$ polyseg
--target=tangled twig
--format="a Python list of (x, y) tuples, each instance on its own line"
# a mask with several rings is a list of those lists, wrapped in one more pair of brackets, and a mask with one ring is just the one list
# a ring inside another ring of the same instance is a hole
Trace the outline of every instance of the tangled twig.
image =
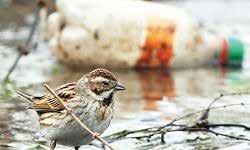
[(197, 127), (193, 126), (190, 127), (186, 126), (188, 127), (183, 127), (175, 129), (167, 129), (163, 131), (156, 131), (146, 135), (135, 136), (127, 137), (130, 138), (135, 138), (137, 139), (148, 138), (148, 139), (152, 137), (153, 136), (157, 135), (161, 135), (161, 142), (164, 143), (165, 143), (165, 142), (162, 136), (163, 135), (168, 132), (174, 132), (178, 131), (189, 132), (207, 132), (215, 134), (217, 136), (222, 136), (238, 140), (250, 141), (250, 139), (239, 137), (231, 135), (221, 133), (214, 131), (210, 129)]
[(243, 93), (227, 93), (225, 94), (221, 93), (218, 97), (214, 98), (215, 99), (211, 102), (210, 103), (206, 109), (203, 113), (201, 113), (200, 117), (196, 120), (196, 124), (199, 126), (207, 126), (209, 122), (208, 121), (209, 113), (211, 109), (210, 109), (215, 102), (216, 102), (225, 96), (232, 96), (236, 95), (249, 94), (249, 92), (245, 92)]
[[(184, 115), (171, 121), (171, 122), (164, 125), (160, 126), (151, 127), (137, 130), (125, 130), (109, 135), (105, 137), (104, 138), (110, 141), (114, 141), (119, 139), (128, 138), (133, 138), (140, 139), (145, 138), (150, 139), (152, 136), (159, 135), (162, 143), (165, 143), (164, 138), (165, 133), (170, 132), (180, 131), (187, 132), (207, 132), (226, 137), (238, 140), (241, 140), (250, 141), (250, 139), (221, 133), (211, 130), (211, 128), (224, 127), (235, 127), (242, 128), (246, 130), (250, 130), (250, 127), (245, 125), (237, 124), (211, 124), (207, 121), (208, 119), (209, 114), (210, 110), (235, 106), (241, 106), (250, 105), (250, 104), (246, 103), (239, 103), (231, 104), (220, 106), (212, 107), (213, 104), (220, 99), (225, 96), (232, 96), (236, 95), (249, 94), (247, 93), (231, 93), (227, 94), (221, 94), (217, 97), (210, 103), (206, 109), (204, 109)], [(193, 115), (200, 113), (201, 113), (200, 121), (204, 122), (200, 124), (196, 122), (192, 125), (179, 124), (175, 124), (175, 122), (182, 120)], [(133, 134), (135, 134), (136, 133), (144, 133), (137, 136), (127, 136)]]
[(105, 145), (109, 147), (112, 150), (114, 150), (114, 148), (106, 141), (102, 138), (96, 133), (91, 130), (82, 122), (80, 120), (76, 115), (71, 112), (70, 108), (68, 108), (60, 97), (46, 84), (44, 84), (44, 85), (48, 91), (56, 97), (63, 106), (65, 109), (80, 126), (87, 131), (93, 136), (93, 138), (97, 139)]
[[(162, 129), (171, 125), (180, 120), (182, 120), (189, 117), (199, 113), (201, 113), (207, 110), (207, 109), (208, 108), (204, 109), (190, 113), (187, 114), (178, 118), (174, 119), (169, 123), (159, 128), (160, 129)], [(235, 106), (243, 106), (250, 105), (250, 104), (246, 103), (237, 103), (233, 104), (225, 105), (222, 106), (210, 107), (209, 111), (210, 110), (218, 109), (221, 108), (225, 108)]]

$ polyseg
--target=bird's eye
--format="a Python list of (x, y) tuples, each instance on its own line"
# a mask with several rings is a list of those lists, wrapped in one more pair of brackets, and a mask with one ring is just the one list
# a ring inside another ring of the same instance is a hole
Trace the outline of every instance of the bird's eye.
[(107, 86), (108, 84), (109, 86), (108, 82), (104, 81), (103, 82), (102, 81), (103, 85)]

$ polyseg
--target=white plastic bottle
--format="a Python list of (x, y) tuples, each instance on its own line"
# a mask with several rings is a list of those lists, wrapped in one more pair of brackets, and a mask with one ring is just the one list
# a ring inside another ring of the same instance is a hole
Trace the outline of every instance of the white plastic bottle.
[[(200, 66), (206, 64), (216, 63), (227, 64), (231, 62), (235, 64), (241, 64), (244, 48), (241, 41), (237, 39), (224, 38), (219, 35), (214, 35), (202, 30), (199, 26), (198, 22), (184, 11), (172, 6), (142, 1), (134, 1), (126, 0), (122, 1), (110, 0), (76, 0), (72, 1), (64, 0), (56, 0), (57, 11), (50, 15), (47, 21), (48, 30), (47, 35), (50, 47), (59, 60), (67, 64), (74, 66), (87, 66), (110, 67), (126, 68), (137, 67), (149, 67), (151, 68), (158, 67), (181, 68), (195, 66)], [(232, 53), (236, 53), (237, 57), (231, 57)]]

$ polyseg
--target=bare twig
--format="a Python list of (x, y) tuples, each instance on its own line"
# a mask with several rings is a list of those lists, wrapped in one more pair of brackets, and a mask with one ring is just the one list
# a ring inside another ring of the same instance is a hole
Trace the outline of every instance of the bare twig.
[(233, 139), (239, 140), (250, 141), (250, 139), (239, 137), (230, 135), (217, 132), (213, 131), (208, 129), (207, 131), (207, 129), (205, 130), (204, 131), (212, 133), (216, 135), (217, 136), (218, 135), (226, 137)]
[[(190, 113), (173, 120), (169, 123), (165, 125), (158, 129), (160, 130), (165, 127), (169, 126), (169, 125), (173, 124), (173, 123), (183, 119), (199, 113), (203, 113), (202, 114), (198, 120), (196, 122), (197, 125), (201, 125), (206, 126), (204, 125), (208, 124), (208, 120), (206, 119), (208, 119), (209, 111), (213, 109), (222, 108), (224, 108), (232, 106), (243, 105), (241, 106), (246, 105), (250, 105), (248, 104), (243, 103), (235, 104), (231, 104), (222, 106), (212, 107), (213, 104), (217, 101), (226, 96), (233, 96), (238, 95), (249, 94), (248, 90), (247, 92), (243, 92), (237, 93), (238, 92), (232, 93), (228, 93), (222, 94), (222, 93), (217, 97), (209, 104), (207, 108), (202, 110)], [(199, 124), (198, 122), (200, 121), (201, 123), (203, 122), (204, 124)]]
[(250, 127), (246, 126), (247, 125), (237, 124), (208, 124), (208, 126), (213, 128), (220, 127), (235, 127), (242, 128), (246, 130), (250, 130)]
[(208, 106), (206, 110), (202, 113), (201, 114), (198, 118), (195, 123), (197, 125), (195, 126), (202, 127), (209, 129), (209, 127), (211, 127), (208, 120), (209, 116), (210, 109), (215, 102), (216, 102), (225, 96), (232, 96), (236, 95), (249, 94), (248, 92), (243, 92), (245, 93), (229, 93), (225, 94), (221, 93), (218, 97), (214, 98), (214, 99)]
[(65, 109), (74, 119), (81, 127), (90, 133), (93, 137), (93, 138), (97, 139), (101, 142), (107, 146), (112, 150), (114, 150), (114, 148), (107, 142), (103, 139), (96, 133), (90, 130), (85, 124), (81, 122), (79, 118), (71, 112), (71, 111), (59, 96), (46, 84), (44, 84), (44, 85), (48, 91), (56, 97), (64, 107)]
[(214, 103), (220, 99), (225, 95), (221, 94), (213, 100), (208, 106), (204, 112), (202, 113), (201, 114), (197, 120), (196, 119), (196, 124), (200, 126), (206, 126), (208, 124), (208, 120), (210, 109)]
[[(187, 114), (178, 118), (174, 119), (169, 123), (165, 125), (158, 129), (161, 130), (163, 128), (164, 128), (180, 120), (182, 120), (186, 118), (196, 114), (201, 113), (207, 110), (208, 109), (203, 109), (201, 110)], [(250, 104), (246, 103), (235, 103), (237, 104), (222, 105), (223, 106), (210, 107), (210, 110), (222, 108), (225, 108), (233, 106), (241, 106), (250, 105)]]
[(26, 40), (24, 45), (19, 45), (17, 46), (18, 54), (14, 62), (9, 69), (5, 77), (4, 78), (4, 82), (6, 83), (8, 81), (9, 77), (16, 67), (22, 56), (27, 55), (28, 55), (30, 51), (29, 49), (31, 41), (38, 23), (39, 19), (39, 13), (41, 9), (45, 7), (45, 5), (42, 1), (38, 1), (37, 10), (36, 8), (35, 14), (35, 18), (33, 24), (31, 26), (29, 34), (27, 39)]
[(194, 127), (188, 127), (177, 129), (179, 131), (187, 131), (191, 132), (189, 131), (202, 132), (209, 132), (214, 134), (218, 136), (218, 135), (234, 139), (239, 140), (241, 140), (250, 141), (250, 139), (239, 137), (226, 134), (221, 133), (205, 128), (201, 128), (193, 126)]
[(164, 130), (151, 132), (150, 134), (135, 136), (127, 137), (130, 138), (140, 139), (145, 138), (151, 138), (153, 136), (157, 135), (161, 135), (161, 142), (165, 142), (162, 135), (163, 135), (168, 132), (174, 132), (178, 131), (187, 132), (207, 132), (215, 134), (216, 136), (220, 135), (221, 136), (227, 137), (233, 139), (239, 140), (250, 141), (250, 139), (231, 135), (220, 133), (206, 128), (202, 128), (194, 126), (185, 126), (187, 127), (182, 127), (175, 129), (166, 129)]
[[(211, 130), (211, 128), (224, 127), (237, 127), (242, 128), (246, 130), (250, 130), (250, 127), (245, 125), (237, 124), (209, 124), (208, 122), (203, 125), (197, 124), (197, 122), (193, 125), (191, 126), (183, 124), (176, 124), (174, 123), (178, 121), (199, 113), (208, 113), (206, 114), (204, 119), (207, 120), (209, 111), (214, 109), (225, 108), (235, 106), (241, 106), (250, 105), (250, 104), (244, 103), (239, 103), (220, 106), (214, 107), (212, 107), (212, 103), (213, 104), (224, 96), (226, 95), (222, 93), (220, 96), (215, 98), (209, 105), (207, 108), (202, 110), (190, 113), (175, 119), (169, 123), (165, 125), (152, 127), (136, 130), (131, 130), (133, 131), (126, 130), (119, 132), (113, 134), (105, 137), (110, 142), (120, 139), (127, 139), (131, 138), (140, 139), (145, 139), (149, 141), (152, 137), (157, 135), (160, 136), (159, 138), (163, 144), (165, 142), (164, 135), (168, 132), (182, 131), (183, 132), (206, 132), (225, 137), (238, 140), (250, 141), (250, 139), (238, 136), (235, 136), (227, 134), (221, 133)], [(227, 95), (240, 95), (243, 93), (229, 93), (231, 94), (226, 94)], [(141, 133), (140, 135), (130, 136), (136, 133)]]
[[(180, 124), (175, 124), (175, 122), (186, 118), (196, 114), (199, 113), (203, 112), (207, 110), (207, 108), (205, 109), (190, 113), (175, 119), (169, 123), (165, 125), (161, 126), (152, 127), (128, 131), (130, 130), (124, 130), (104, 137), (105, 139), (109, 139), (109, 141), (114, 141), (115, 139), (119, 139), (124, 138), (129, 135), (131, 134), (140, 133), (146, 133), (146, 135), (136, 136), (131, 136), (127, 138), (138, 138), (136, 139), (145, 138), (149, 138), (153, 136), (154, 135), (160, 135), (167, 132), (182, 131), (203, 131), (206, 129), (207, 133), (209, 129), (205, 128), (198, 127), (195, 125), (190, 127), (186, 125)], [(245, 129), (249, 131), (250, 127), (244, 125), (230, 124), (208, 124), (208, 127), (215, 128), (221, 126), (219, 125), (226, 127), (240, 127)], [(235, 103), (237, 104), (221, 105), (223, 106), (210, 107), (210, 110), (222, 108), (225, 108), (235, 106), (241, 106), (250, 105), (250, 104), (246, 103)], [(178, 128), (168, 128), (166, 127), (180, 127)], [(239, 139), (239, 137), (237, 137), (233, 139)], [(233, 137), (230, 135), (226, 136), (229, 137)], [(223, 136), (222, 134), (218, 133), (218, 135), (222, 135)], [(210, 132), (214, 132), (216, 131), (212, 131)]]

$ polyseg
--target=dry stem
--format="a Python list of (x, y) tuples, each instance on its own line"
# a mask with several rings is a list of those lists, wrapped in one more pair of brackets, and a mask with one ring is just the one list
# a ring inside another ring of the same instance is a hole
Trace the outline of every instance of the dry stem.
[(45, 9), (46, 9), (45, 4), (46, 3), (41, 1), (43, 0), (39, 0), (38, 3), (36, 10), (34, 14), (35, 19), (34, 20), (30, 28), (30, 30), (27, 38), (24, 44), (25, 45), (19, 45), (17, 46), (18, 54), (15, 60), (9, 69), (3, 80), (5, 84), (7, 82), (11, 74), (15, 69), (22, 56), (27, 55), (29, 54), (31, 50), (28, 49), (30, 49), (30, 45), (32, 41), (33, 36), (35, 32), (37, 25), (39, 21), (39, 14), (40, 10)]
[[(190, 113), (175, 119), (169, 123), (162, 126), (158, 126), (146, 128), (135, 130), (124, 130), (107, 136), (104, 138), (109, 140), (107, 141), (113, 141), (119, 139), (126, 138), (127, 135), (133, 134), (136, 133), (145, 133), (144, 135), (127, 137), (128, 138), (134, 138), (138, 139), (145, 138), (150, 138), (155, 135), (161, 135), (161, 140), (164, 144), (164, 140), (163, 137), (165, 133), (170, 132), (180, 131), (187, 132), (209, 132), (218, 135), (231, 138), (234, 139), (241, 140), (250, 141), (250, 139), (238, 137), (216, 132), (212, 130), (208, 129), (210, 128), (223, 127), (238, 127), (246, 129), (244, 130), (249, 130), (250, 128), (249, 126), (242, 125), (238, 124), (208, 124), (204, 127), (200, 127), (199, 125), (190, 126), (186, 125), (174, 124), (176, 122), (183, 119), (191, 116), (198, 113), (203, 113), (201, 112), (207, 111), (207, 108), (205, 109)], [(209, 110), (224, 108), (235, 106), (241, 106), (250, 105), (250, 104), (246, 103), (238, 103), (234, 104), (230, 104), (221, 106), (212, 107), (210, 106)], [(172, 127), (179, 127), (173, 129)]]

